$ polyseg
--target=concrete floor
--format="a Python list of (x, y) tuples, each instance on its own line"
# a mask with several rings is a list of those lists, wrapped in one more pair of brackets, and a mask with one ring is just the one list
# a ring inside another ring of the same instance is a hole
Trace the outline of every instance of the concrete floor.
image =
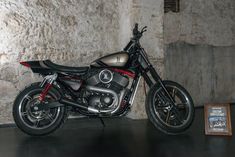
[[(195, 121), (190, 129), (182, 135), (174, 136), (165, 135), (157, 130), (146, 120), (132, 120), (124, 118), (118, 119), (104, 119), (106, 126), (104, 129), (98, 119), (78, 119), (68, 120), (65, 126), (50, 136), (37, 138), (26, 135), (18, 129), (14, 127), (0, 128), (0, 157), (98, 157), (147, 157), (171, 157), (175, 156), (180, 157), (234, 157), (235, 151), (235, 141), (234, 136), (230, 137), (212, 136), (205, 136), (204, 131), (203, 108), (199, 109), (196, 109)], [(234, 119), (235, 113), (232, 113), (232, 126), (235, 130), (235, 123)], [(233, 105), (232, 112), (235, 108)]]

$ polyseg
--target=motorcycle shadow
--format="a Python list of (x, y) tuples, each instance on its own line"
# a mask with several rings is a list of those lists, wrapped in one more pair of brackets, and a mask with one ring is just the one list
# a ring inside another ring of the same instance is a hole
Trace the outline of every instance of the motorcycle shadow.
[(40, 137), (32, 137), (28, 136), (24, 138), (19, 142), (19, 146), (16, 153), (16, 157), (26, 157), (35, 156), (33, 157), (42, 156), (60, 156), (58, 150), (61, 150), (63, 147), (62, 140), (61, 142), (60, 138), (52, 136)]
[(166, 156), (172, 153), (173, 154), (176, 152), (188, 152), (194, 148), (194, 141), (193, 137), (189, 134), (185, 134), (174, 136), (165, 135), (154, 128), (149, 122), (145, 121), (141, 122), (138, 121), (134, 122), (123, 125), (113, 124), (109, 124), (105, 128), (101, 127), (91, 127), (75, 129), (63, 129), (52, 135), (43, 137), (30, 137), (28, 136), (20, 140), (20, 146), (17, 151), (16, 156), (19, 157), (25, 156), (24, 157), (32, 156), (37, 157), (41, 156), (46, 157), (51, 157), (55, 156), (59, 157), (66, 156), (72, 157), (73, 156), (82, 156), (86, 157), (95, 156), (103, 156), (101, 157), (110, 156), (116, 157), (137, 156), (151, 156), (155, 155), (162, 156)]
[(39, 157), (52, 157), (54, 156), (59, 157), (70, 156), (68, 157), (75, 156), (104, 156), (110, 156), (110, 152), (113, 152), (111, 156), (128, 156), (127, 152), (128, 148), (128, 144), (122, 141), (124, 137), (120, 137), (120, 133), (113, 131), (111, 133), (102, 128), (95, 128), (93, 129), (90, 128), (86, 129), (81, 129), (80, 131), (76, 132), (73, 130), (63, 135), (60, 133), (51, 136), (39, 137), (26, 137), (22, 139), (19, 144), (20, 146), (17, 148), (16, 157), (32, 157), (30, 156)]

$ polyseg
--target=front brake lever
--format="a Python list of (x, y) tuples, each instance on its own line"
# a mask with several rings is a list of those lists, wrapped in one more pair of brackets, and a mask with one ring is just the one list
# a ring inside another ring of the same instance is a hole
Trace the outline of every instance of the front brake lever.
[(147, 26), (144, 26), (141, 31), (141, 33), (148, 31), (147, 30)]
[(148, 31), (145, 29), (146, 30), (142, 30), (141, 33)]

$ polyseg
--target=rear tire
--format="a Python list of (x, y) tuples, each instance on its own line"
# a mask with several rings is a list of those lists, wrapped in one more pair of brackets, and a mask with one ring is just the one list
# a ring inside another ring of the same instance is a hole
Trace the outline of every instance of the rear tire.
[[(38, 97), (43, 89), (39, 85), (39, 83), (34, 83), (27, 87), (22, 91), (19, 94), (16, 98), (14, 102), (13, 109), (13, 117), (17, 127), (27, 134), (31, 135), (32, 136), (41, 136), (49, 134), (53, 132), (57, 129), (63, 124), (67, 117), (67, 112), (65, 107), (57, 107), (52, 109), (44, 110), (36, 112), (32, 112), (31, 108), (36, 104), (34, 103), (38, 103)], [(50, 102), (58, 100), (60, 98), (60, 94), (56, 89), (52, 87), (46, 96), (45, 100), (46, 102)]]
[(162, 81), (165, 86), (167, 90), (175, 102), (176, 109), (177, 109), (180, 114), (180, 116), (176, 115), (171, 108), (169, 101), (160, 84), (156, 84), (152, 86), (147, 96), (146, 101), (146, 112), (149, 119), (156, 128), (161, 131), (167, 134), (178, 134), (183, 132), (187, 130), (191, 125), (194, 119), (194, 106), (193, 101), (189, 93), (179, 84), (175, 82), (171, 81)]

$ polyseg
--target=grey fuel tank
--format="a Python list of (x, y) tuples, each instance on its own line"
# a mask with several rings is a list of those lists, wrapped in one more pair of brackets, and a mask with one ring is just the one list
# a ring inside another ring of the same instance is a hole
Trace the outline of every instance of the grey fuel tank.
[(96, 60), (91, 63), (91, 66), (98, 67), (108, 67), (106, 66), (113, 67), (124, 67), (127, 63), (129, 59), (129, 54), (126, 52), (122, 51), (120, 52), (114, 53), (100, 58)]

